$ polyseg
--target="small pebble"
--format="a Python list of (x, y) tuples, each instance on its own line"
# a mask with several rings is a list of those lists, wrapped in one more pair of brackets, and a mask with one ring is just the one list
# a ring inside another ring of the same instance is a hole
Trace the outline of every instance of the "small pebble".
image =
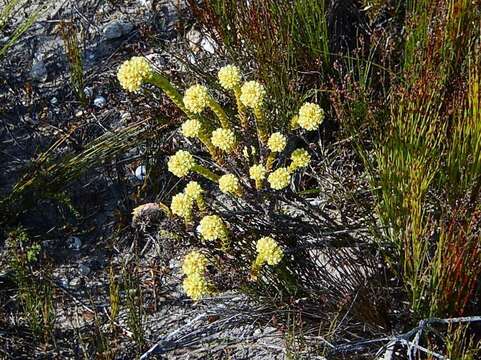
[(94, 104), (95, 107), (102, 108), (106, 105), (106, 99), (102, 96), (97, 96), (94, 100), (93, 104)]
[(72, 236), (67, 239), (67, 241), (68, 247), (77, 251), (80, 250), (82, 244), (80, 239), (78, 237)]
[(143, 181), (145, 177), (146, 173), (146, 169), (144, 165), (140, 165), (142, 166), (138, 166), (135, 171), (135, 175), (138, 180)]

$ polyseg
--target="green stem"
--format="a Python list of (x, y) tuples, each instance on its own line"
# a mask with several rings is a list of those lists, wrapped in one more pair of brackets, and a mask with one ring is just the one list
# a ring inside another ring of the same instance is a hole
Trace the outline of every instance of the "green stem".
[(253, 109), (253, 110), (256, 120), (257, 130), (259, 139), (261, 143), (266, 144), (268, 140), (267, 126), (262, 108), (259, 106)]
[(267, 171), (270, 171), (272, 168), (272, 166), (276, 158), (277, 152), (270, 152), (267, 158), (266, 163), (266, 167)]
[(249, 129), (248, 128), (248, 120), (245, 106), (244, 105), (240, 100), (241, 91), (240, 86), (237, 86), (234, 90), (237, 106), (238, 114), (240, 121), (241, 127), (245, 130)]
[(197, 173), (202, 176), (212, 181), (217, 183), (220, 176), (214, 173), (208, 169), (200, 165), (196, 164), (192, 169), (192, 171)]
[(186, 114), (187, 114), (190, 118), (192, 114), (185, 108), (182, 95), (178, 92), (176, 88), (173, 87), (169, 80), (157, 72), (153, 72), (152, 76), (147, 80), (147, 82), (163, 90), (170, 99)]
[(218, 150), (216, 148), (212, 143), (210, 137), (209, 131), (204, 128), (204, 126), (202, 126), (202, 130), (200, 132), (198, 136), (199, 140), (202, 142), (209, 152), (211, 156), (214, 160), (218, 162), (219, 158)]
[(220, 122), (222, 127), (225, 129), (231, 129), (231, 127), (227, 116), (224, 110), (223, 109), (213, 98), (209, 97), (208, 103), (208, 107), (215, 113), (218, 118)]

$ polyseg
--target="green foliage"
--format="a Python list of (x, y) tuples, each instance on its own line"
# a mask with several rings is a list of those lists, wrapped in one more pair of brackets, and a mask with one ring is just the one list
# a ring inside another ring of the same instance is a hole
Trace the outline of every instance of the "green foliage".
[[(365, 147), (363, 137), (358, 137), (360, 153), (371, 174), (371, 184), (375, 198), (375, 208), (379, 217), (381, 233), (374, 231), (381, 241), (390, 243), (395, 250), (388, 258), (392, 265), (400, 264), (399, 272), (411, 297), (411, 305), (417, 316), (459, 316), (470, 311), (467, 303), (479, 301), (479, 291), (475, 287), (481, 273), (479, 239), (479, 200), (481, 123), (479, 113), (479, 28), (475, 29), (469, 23), (480, 14), (474, 5), (466, 1), (419, 1), (408, 4), (406, 18), (407, 30), (401, 70), (386, 97), (384, 108), (372, 108), (372, 92), (368, 92), (367, 101), (357, 94), (348, 112), (351, 124), (367, 123), (374, 146), (373, 153)], [(359, 111), (359, 103), (367, 104), (381, 116), (381, 124), (373, 122), (373, 114)]]
[(84, 90), (84, 82), (83, 63), (82, 59), (83, 55), (80, 45), (77, 33), (79, 32), (77, 28), (72, 22), (62, 22), (59, 26), (60, 33), (64, 42), (64, 46), (69, 64), (70, 76), (71, 83), (77, 98), (83, 106), (87, 106), (87, 99)]
[[(23, 35), (37, 20), (48, 7), (48, 1), (47, 5), (43, 7), (40, 6), (25, 18), (23, 21), (16, 25), (16, 27), (14, 31), (5, 44), (0, 47), (0, 60), (6, 55), (8, 51)], [(0, 13), (0, 34), (9, 22), (14, 18), (14, 14), (16, 14), (20, 7), (24, 5), (24, 0), (11, 0), (6, 3), (4, 7)]]
[(236, 62), (254, 67), (256, 77), (264, 83), (271, 99), (271, 109), (275, 115), (270, 120), (276, 127), (286, 128), (297, 107), (306, 99), (305, 94), (327, 79), (328, 74), (332, 71), (330, 67), (330, 58), (326, 16), (327, 2), (312, 0), (267, 0), (242, 1), (232, 0), (208, 0), (200, 8), (195, 1), (189, 1), (195, 15), (216, 40), (221, 44), (228, 56)]
[(20, 305), (24, 316), (24, 320), (34, 335), (44, 341), (48, 341), (52, 334), (55, 321), (55, 308), (53, 296), (53, 290), (51, 284), (43, 278), (43, 274), (34, 273), (34, 265), (38, 261), (41, 248), (39, 244), (33, 243), (25, 229), (19, 228), (10, 232), (7, 240), (8, 252), (10, 260), (9, 265), (13, 272), (15, 281), (18, 286), (19, 305)]

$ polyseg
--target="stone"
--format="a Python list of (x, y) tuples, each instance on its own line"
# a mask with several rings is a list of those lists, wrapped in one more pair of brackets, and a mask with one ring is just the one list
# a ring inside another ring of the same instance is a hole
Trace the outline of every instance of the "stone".
[(199, 31), (195, 29), (191, 29), (186, 35), (186, 38), (188, 42), (188, 44), (190, 48), (193, 52), (198, 52), (199, 50), (199, 46), (202, 40), (202, 35)]
[(84, 90), (84, 94), (89, 98), (93, 97), (94, 91), (93, 93), (93, 88), (91, 87), (85, 87)]
[(132, 31), (134, 27), (132, 23), (129, 22), (124, 20), (114, 20), (106, 25), (103, 30), (103, 34), (104, 38), (108, 40), (112, 40), (120, 38), (128, 34)]
[(79, 238), (74, 236), (70, 236), (67, 240), (67, 243), (68, 247), (77, 251), (80, 250), (82, 244), (80, 239)]
[(82, 275), (86, 276), (90, 274), (91, 270), (88, 266), (84, 264), (80, 264), (79, 267), (79, 271)]
[(146, 173), (146, 169), (144, 165), (141, 165), (137, 167), (135, 171), (135, 175), (138, 180), (143, 181), (145, 177)]
[(37, 60), (33, 62), (32, 67), (30, 73), (32, 80), (40, 82), (44, 82), (47, 80), (48, 72), (47, 74), (47, 69), (45, 63), (41, 60)]
[(82, 279), (79, 277), (75, 277), (77, 278), (73, 278), (69, 283), (69, 287), (75, 289), (79, 288), (80, 287), (82, 283)]
[(97, 96), (94, 100), (93, 102), (94, 106), (98, 108), (102, 108), (106, 105), (106, 101), (105, 97), (101, 96)]

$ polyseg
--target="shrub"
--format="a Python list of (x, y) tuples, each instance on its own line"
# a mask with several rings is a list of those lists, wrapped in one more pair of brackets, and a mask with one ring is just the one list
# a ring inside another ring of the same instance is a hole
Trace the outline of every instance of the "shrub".
[[(305, 297), (312, 304), (321, 301), (332, 310), (338, 308), (340, 303), (346, 304), (346, 297), (351, 299), (359, 297), (360, 303), (369, 304), (369, 281), (376, 276), (375, 259), (365, 238), (353, 229), (357, 224), (346, 227), (335, 220), (333, 215), (310, 202), (302, 193), (308, 183), (315, 180), (310, 170), (311, 150), (317, 146), (311, 142), (299, 147), (300, 140), (305, 132), (318, 130), (325, 114), (317, 104), (307, 103), (300, 109), (294, 129), (284, 132), (271, 122), (267, 104), (270, 95), (258, 81), (239, 82), (240, 71), (230, 65), (219, 71), (219, 80), (242, 107), (238, 108), (237, 117), (230, 117), (202, 84), (187, 89), (183, 98), (162, 75), (153, 69), (138, 74), (144, 83), (160, 88), (185, 112), (187, 119), (180, 129), (182, 135), (194, 140), (191, 149), (179, 148), (168, 160), (168, 169), (176, 176), (189, 181), (183, 192), (173, 196), (171, 204), (173, 216), (172, 221), (184, 238), (182, 246), (198, 248), (185, 257), (184, 269), (192, 269), (192, 259), (199, 259), (199, 271), (188, 271), (183, 288), (195, 300), (214, 291), (237, 288), (278, 303)], [(133, 66), (127, 70), (131, 60), (122, 65), (119, 72), (136, 71)], [(131, 88), (124, 76), (118, 76), (125, 89)], [(186, 140), (178, 139), (178, 144), (187, 144)], [(205, 262), (209, 263), (210, 272), (205, 270)], [(139, 79), (135, 73), (130, 78)], [(371, 302), (372, 307), (376, 308), (376, 302)]]

